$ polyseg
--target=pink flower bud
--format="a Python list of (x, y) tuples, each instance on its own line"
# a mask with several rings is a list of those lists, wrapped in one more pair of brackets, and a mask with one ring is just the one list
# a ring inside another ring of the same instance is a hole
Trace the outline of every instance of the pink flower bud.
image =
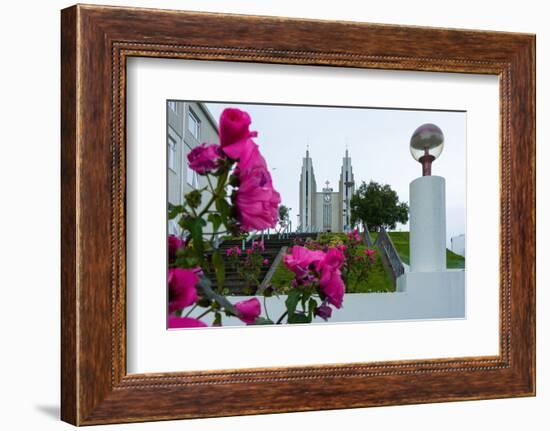
[(247, 324), (253, 324), (259, 316), (261, 312), (261, 307), (260, 303), (257, 298), (251, 298), (251, 299), (239, 302), (234, 305), (239, 313), (239, 319)]
[(206, 174), (218, 168), (220, 160), (222, 159), (224, 155), (221, 151), (220, 146), (216, 144), (208, 145), (203, 143), (192, 150), (187, 157), (189, 163), (189, 167), (196, 172), (202, 175)]
[(323, 304), (316, 309), (316, 315), (326, 321), (332, 316), (332, 309), (329, 305)]

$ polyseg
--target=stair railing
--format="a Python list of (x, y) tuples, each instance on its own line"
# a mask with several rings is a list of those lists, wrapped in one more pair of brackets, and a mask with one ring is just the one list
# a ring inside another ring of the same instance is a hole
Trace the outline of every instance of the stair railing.
[(278, 253), (272, 262), (270, 267), (260, 285), (257, 291), (257, 295), (261, 295), (264, 290), (268, 287), (273, 276), (277, 268), (278, 267), (287, 251), (288, 247), (284, 246), (280, 248)]
[(378, 233), (378, 235), (375, 244), (382, 252), (387, 260), (389, 264), (394, 280), (394, 281), (405, 272), (404, 266), (390, 237), (386, 231), (382, 226)]

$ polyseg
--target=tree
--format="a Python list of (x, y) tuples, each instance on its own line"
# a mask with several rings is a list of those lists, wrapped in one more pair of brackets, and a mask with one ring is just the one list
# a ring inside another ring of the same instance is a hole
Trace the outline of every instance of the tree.
[(287, 226), (289, 214), (289, 210), (286, 206), (281, 204), (278, 208), (278, 221), (280, 226), (280, 230), (285, 230), (283, 229)]
[(352, 226), (362, 222), (363, 228), (367, 228), (372, 231), (379, 231), (381, 227), (390, 230), (395, 228), (397, 223), (406, 223), (408, 220), (408, 205), (404, 202), (400, 202), (397, 194), (388, 184), (382, 185), (371, 180), (367, 185), (364, 180), (360, 186), (353, 195), (350, 202), (351, 210), (351, 218)]

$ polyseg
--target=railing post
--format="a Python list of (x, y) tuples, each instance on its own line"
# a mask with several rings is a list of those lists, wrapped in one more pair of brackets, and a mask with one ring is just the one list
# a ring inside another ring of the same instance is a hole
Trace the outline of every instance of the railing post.
[(381, 227), (378, 233), (378, 236), (376, 242), (378, 246), (384, 253), (387, 259), (393, 274), (395, 280), (404, 273), (404, 267), (392, 241), (385, 229)]

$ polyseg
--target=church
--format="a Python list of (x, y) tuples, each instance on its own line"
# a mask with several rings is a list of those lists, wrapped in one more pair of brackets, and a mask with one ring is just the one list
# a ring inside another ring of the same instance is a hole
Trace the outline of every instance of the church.
[(299, 208), (299, 232), (317, 232), (321, 231), (344, 232), (351, 230), (351, 210), (350, 201), (355, 189), (355, 185), (351, 161), (347, 148), (342, 161), (341, 171), (337, 192), (331, 187), (329, 181), (325, 181), (325, 186), (321, 191), (317, 191), (317, 187), (312, 160), (308, 149), (303, 159), (300, 179)]

